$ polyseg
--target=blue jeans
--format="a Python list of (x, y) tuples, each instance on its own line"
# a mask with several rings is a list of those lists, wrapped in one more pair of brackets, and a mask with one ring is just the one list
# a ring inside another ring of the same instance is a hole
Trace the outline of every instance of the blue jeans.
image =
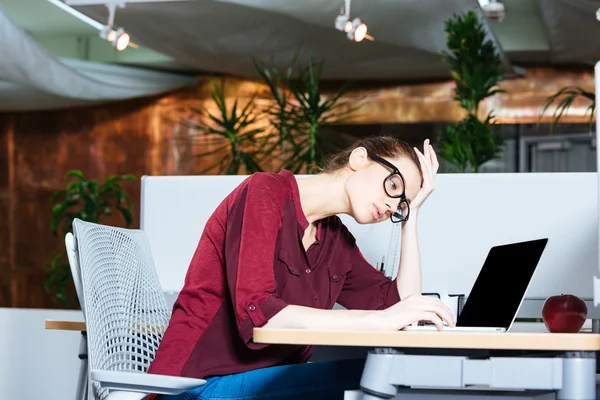
[(206, 384), (176, 396), (159, 396), (157, 400), (252, 400), (256, 399), (275, 400), (343, 400), (345, 390), (358, 390), (365, 359), (352, 359), (279, 366), (255, 370), (242, 373), (208, 378)]

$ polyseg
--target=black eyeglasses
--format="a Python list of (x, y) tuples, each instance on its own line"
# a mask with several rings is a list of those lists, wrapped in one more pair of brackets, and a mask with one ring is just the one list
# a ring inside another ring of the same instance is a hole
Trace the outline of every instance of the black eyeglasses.
[(383, 183), (386, 194), (392, 198), (399, 198), (401, 199), (396, 212), (391, 214), (390, 218), (393, 223), (403, 222), (408, 220), (410, 212), (409, 204), (405, 194), (405, 182), (403, 177), (399, 170), (391, 163), (384, 159), (376, 155), (368, 154), (368, 157), (392, 170), (392, 172), (385, 178)]

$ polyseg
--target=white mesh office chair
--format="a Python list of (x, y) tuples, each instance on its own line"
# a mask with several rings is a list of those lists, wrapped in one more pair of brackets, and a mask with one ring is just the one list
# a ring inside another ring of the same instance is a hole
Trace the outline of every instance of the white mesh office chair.
[[(72, 277), (81, 309), (85, 320), (85, 314), (82, 283), (75, 239), (72, 233), (67, 233), (65, 236), (65, 245)], [(75, 400), (88, 400), (88, 380), (87, 341), (87, 332), (82, 332), (80, 341), (79, 356), (81, 360)]]
[(90, 388), (98, 399), (140, 399), (150, 393), (175, 394), (205, 384), (204, 380), (146, 373), (158, 347), (170, 318), (171, 311), (166, 304), (154, 265), (148, 240), (144, 232), (140, 230), (119, 228), (86, 222), (75, 218), (73, 229), (81, 275), (88, 343), (88, 360), (91, 382)]
[(80, 305), (85, 319), (85, 313), (83, 301), (83, 289), (81, 279), (81, 274), (78, 260), (76, 244), (74, 237), (72, 233), (67, 233), (65, 236), (65, 245), (71, 272), (78, 299)]

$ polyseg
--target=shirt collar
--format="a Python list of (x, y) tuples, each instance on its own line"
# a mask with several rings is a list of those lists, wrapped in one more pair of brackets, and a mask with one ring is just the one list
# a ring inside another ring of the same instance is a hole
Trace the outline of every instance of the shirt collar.
[(296, 214), (297, 219), (303, 230), (304, 230), (310, 225), (303, 211), (300, 199), (299, 190), (296, 178), (294, 174), (290, 171), (285, 169), (280, 171), (280, 175), (287, 179), (292, 195), (292, 199), (294, 203)]

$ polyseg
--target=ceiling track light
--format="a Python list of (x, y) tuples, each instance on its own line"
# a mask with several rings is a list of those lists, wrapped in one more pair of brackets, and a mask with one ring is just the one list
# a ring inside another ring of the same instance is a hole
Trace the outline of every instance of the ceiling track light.
[[(98, 0), (64, 0), (64, 2), (60, 0), (46, 0), (49, 2), (64, 11), (85, 23), (100, 31), (100, 37), (106, 40), (110, 35), (111, 39), (111, 43), (115, 37), (121, 38), (121, 42), (115, 42), (113, 45), (120, 48), (123, 46), (124, 38), (124, 30), (118, 32), (113, 29), (111, 25), (105, 25), (72, 8), (75, 6), (102, 5), (106, 5), (110, 11), (109, 2)], [(136, 44), (130, 41), (126, 47), (139, 48)], [(128, 0), (129, 2), (136, 1), (142, 1), (140, 0)], [(120, 0), (119, 2), (124, 5), (124, 1)], [(114, 18), (114, 11), (113, 13), (113, 20)]]
[(112, 46), (119, 51), (125, 50), (130, 44), (130, 36), (122, 27), (117, 29), (116, 32), (113, 28), (114, 24), (114, 19), (117, 7), (121, 8), (125, 8), (125, 2), (119, 1), (113, 1), (105, 4), (108, 9), (109, 15), (108, 22), (100, 32), (100, 37), (105, 40), (111, 42)]
[(498, 23), (502, 22), (505, 17), (506, 13), (504, 5), (498, 0), (478, 0), (484, 16), (488, 21), (493, 22), (498, 22)]
[(356, 42), (360, 42), (364, 39), (373, 40), (375, 39), (367, 33), (367, 25), (358, 18), (350, 19), (350, 12), (351, 0), (345, 0), (345, 7), (340, 11), (340, 15), (337, 16), (334, 22), (334, 25), (337, 30), (345, 32), (348, 39)]

